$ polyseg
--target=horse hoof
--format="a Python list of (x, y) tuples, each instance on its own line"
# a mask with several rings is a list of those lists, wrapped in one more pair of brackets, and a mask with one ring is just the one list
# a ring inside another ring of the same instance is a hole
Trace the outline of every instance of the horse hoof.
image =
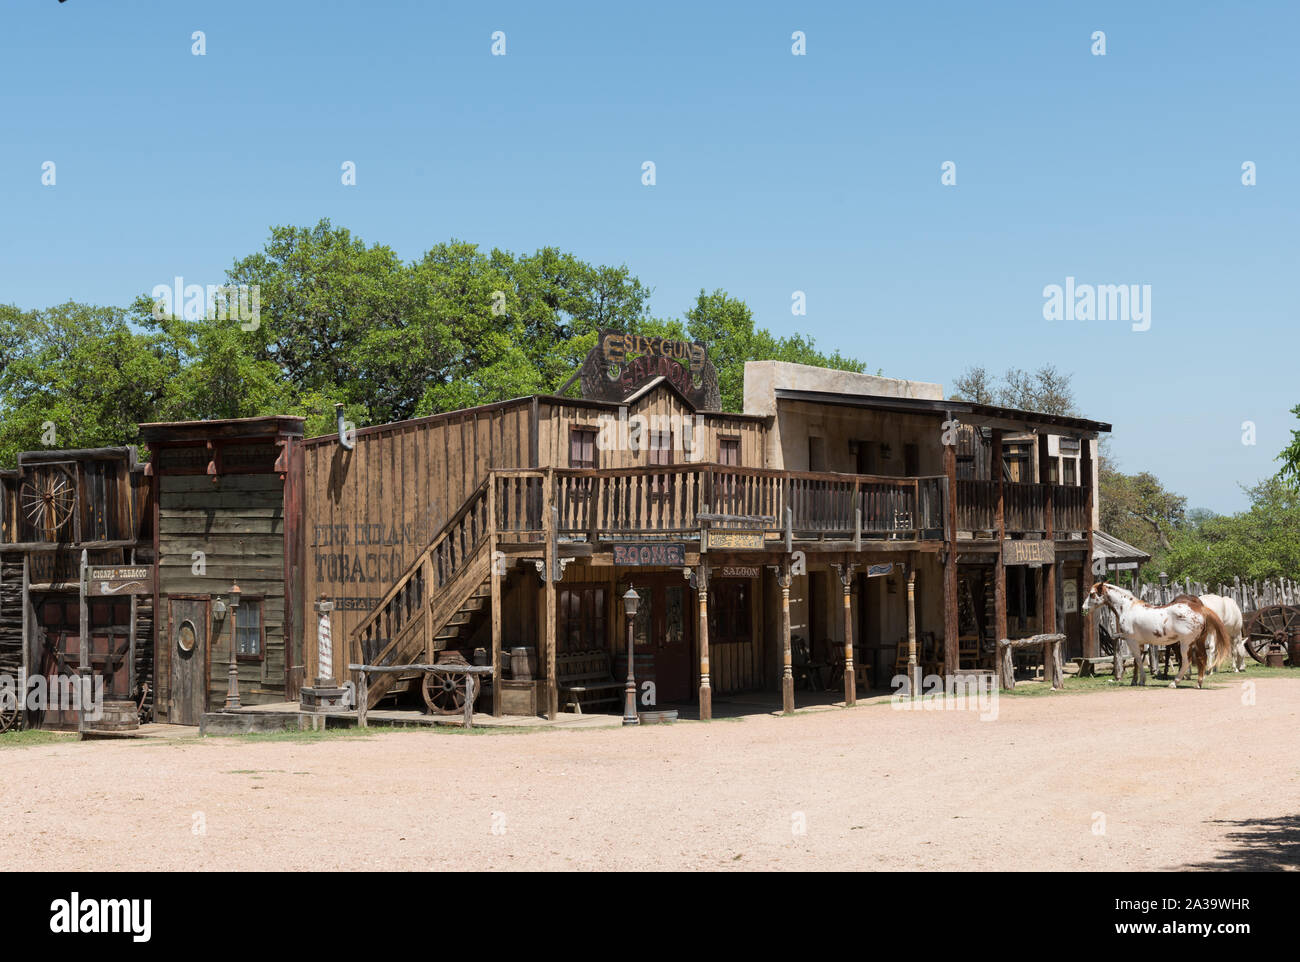
[(1177, 687), (1177, 683), (1172, 681), (1171, 681), (1168, 686), (1168, 687), (1172, 689), (1176, 689)]

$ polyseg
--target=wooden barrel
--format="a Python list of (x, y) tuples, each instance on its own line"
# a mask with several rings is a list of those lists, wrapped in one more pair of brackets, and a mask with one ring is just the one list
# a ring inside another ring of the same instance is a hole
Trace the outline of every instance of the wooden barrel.
[(138, 729), (139, 725), (136, 704), (131, 701), (115, 701), (105, 700), (102, 704), (101, 716), (97, 719), (87, 718), (87, 728), (94, 731), (130, 731)]

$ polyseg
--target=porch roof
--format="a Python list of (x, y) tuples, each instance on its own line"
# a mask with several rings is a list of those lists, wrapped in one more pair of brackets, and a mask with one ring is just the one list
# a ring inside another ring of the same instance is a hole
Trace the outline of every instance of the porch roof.
[(1103, 559), (1108, 567), (1123, 568), (1134, 568), (1151, 560), (1151, 556), (1143, 551), (1116, 538), (1098, 529), (1094, 529), (1094, 538), (1093, 559)]
[(937, 400), (873, 395), (861, 395), (779, 388), (774, 392), (778, 400), (788, 400), (937, 416), (962, 415), (971, 423), (1007, 430), (1031, 432), (1046, 428), (1050, 433), (1091, 438), (1112, 430), (1111, 424), (1082, 418), (1025, 411), (953, 399)]

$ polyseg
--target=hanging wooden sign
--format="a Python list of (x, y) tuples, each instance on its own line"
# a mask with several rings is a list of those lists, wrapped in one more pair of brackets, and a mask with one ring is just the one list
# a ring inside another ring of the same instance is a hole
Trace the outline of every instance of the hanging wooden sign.
[(707, 550), (764, 550), (766, 538), (763, 531), (720, 529), (706, 529)]
[(756, 566), (723, 566), (717, 569), (717, 576), (720, 578), (746, 578), (751, 579), (759, 577), (760, 572), (760, 568)]
[(716, 371), (703, 345), (691, 342), (623, 333), (618, 331), (601, 331), (596, 347), (589, 353), (580, 371), (583, 398), (620, 402), (625, 400), (654, 378), (662, 376), (679, 389), (698, 410), (715, 411), (722, 407)]
[(87, 567), (87, 594), (91, 596), (104, 596), (152, 594), (155, 581), (155, 565), (135, 565), (133, 566), (101, 567)]
[(1055, 559), (1053, 542), (1045, 540), (1019, 540), (1005, 539), (1003, 543), (1003, 560), (1005, 565), (1033, 565), (1052, 564)]
[(685, 543), (654, 543), (652, 544), (612, 544), (613, 564), (623, 566), (680, 566), (685, 564)]

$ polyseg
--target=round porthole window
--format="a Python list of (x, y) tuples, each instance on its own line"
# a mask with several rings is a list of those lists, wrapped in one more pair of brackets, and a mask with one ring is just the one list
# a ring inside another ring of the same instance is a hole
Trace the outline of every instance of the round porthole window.
[(186, 620), (179, 628), (177, 639), (179, 649), (184, 653), (189, 653), (194, 649), (196, 641), (196, 633), (194, 625), (192, 621)]

